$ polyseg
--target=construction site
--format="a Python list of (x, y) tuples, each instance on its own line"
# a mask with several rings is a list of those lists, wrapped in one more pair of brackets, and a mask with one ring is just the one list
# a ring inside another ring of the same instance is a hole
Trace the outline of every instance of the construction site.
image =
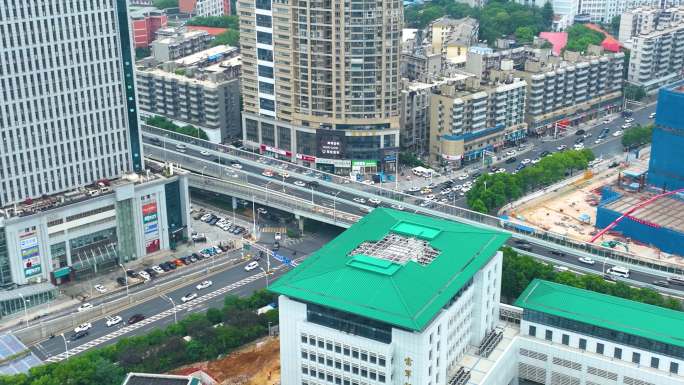
[[(674, 197), (665, 197), (648, 201), (660, 195), (661, 191), (650, 188), (645, 184), (645, 176), (649, 160), (650, 152), (646, 149), (640, 153), (640, 157), (632, 157), (628, 162), (624, 159), (603, 161), (576, 181), (509, 209), (509, 216), (519, 222), (529, 226), (564, 235), (570, 238), (598, 244), (621, 251), (632, 253), (642, 258), (684, 265), (683, 255), (684, 235), (684, 202)], [(616, 224), (611, 224), (625, 213), (624, 218)], [(630, 235), (635, 232), (640, 233), (639, 240)], [(601, 230), (613, 225), (602, 234)], [(649, 204), (640, 207), (645, 201)]]

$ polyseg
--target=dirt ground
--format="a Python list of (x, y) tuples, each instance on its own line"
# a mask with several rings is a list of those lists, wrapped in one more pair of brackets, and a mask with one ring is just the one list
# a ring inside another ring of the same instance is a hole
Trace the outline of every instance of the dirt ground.
[[(272, 385), (280, 383), (279, 342), (279, 338), (266, 338), (238, 350), (219, 360), (193, 364), (188, 366), (201, 369), (214, 378), (219, 385)], [(183, 368), (179, 368), (176, 372), (182, 371)]]
[[(619, 168), (606, 170), (593, 176), (589, 179), (580, 181), (556, 193), (549, 194), (542, 198), (530, 202), (512, 210), (511, 216), (534, 226), (576, 239), (585, 241), (589, 241), (598, 230), (594, 227), (596, 219), (596, 204), (600, 199), (601, 187), (616, 183)], [(656, 248), (646, 246), (618, 236), (605, 234), (597, 243), (612, 240), (623, 242), (626, 246), (617, 245), (616, 249), (620, 251), (627, 251), (644, 258), (670, 262), (684, 265), (684, 258), (662, 252)], [(587, 214), (590, 218), (588, 223), (582, 222), (579, 217), (583, 214)], [(640, 162), (648, 161), (647, 157)]]

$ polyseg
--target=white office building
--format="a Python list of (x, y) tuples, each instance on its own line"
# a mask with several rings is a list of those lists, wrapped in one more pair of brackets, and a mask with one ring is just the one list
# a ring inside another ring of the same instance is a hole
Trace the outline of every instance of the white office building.
[[(165, 177), (148, 173), (143, 162), (134, 79), (134, 62), (126, 0), (88, 0), (28, 2), (21, 0), (8, 0), (0, 4), (0, 286), (11, 289), (15, 285), (36, 284), (30, 294), (35, 300), (23, 302), (25, 307), (39, 305), (52, 297), (53, 284), (80, 277), (78, 273), (97, 272), (99, 267), (116, 265), (169, 247), (171, 242), (187, 236), (187, 183), (184, 176)], [(15, 291), (8, 291), (0, 301), (0, 317), (21, 308), (11, 303), (20, 301)]]
[(462, 224), (384, 208), (377, 209), (325, 246), (271, 286), (271, 290), (281, 294), (279, 301), (281, 356), (281, 384), (286, 385), (340, 384), (345, 385), (376, 384), (408, 384), (441, 385), (449, 383), (455, 374), (463, 371), (458, 364), (471, 346), (488, 346), (502, 335), (494, 328), (498, 321), (502, 258), (497, 250), (507, 238), (505, 234), (487, 231)]

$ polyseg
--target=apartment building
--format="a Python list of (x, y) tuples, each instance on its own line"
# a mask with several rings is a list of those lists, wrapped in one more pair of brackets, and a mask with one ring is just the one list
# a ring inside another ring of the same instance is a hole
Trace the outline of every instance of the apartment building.
[(135, 48), (147, 48), (154, 39), (158, 30), (167, 27), (168, 18), (165, 12), (159, 10), (146, 8), (144, 9), (129, 13), (132, 21), (133, 33), (133, 39)]
[(478, 46), (473, 46), (468, 51), (464, 71), (477, 77), (486, 80), (490, 80), (490, 72), (503, 68), (522, 69), (526, 60), (537, 55), (535, 50), (530, 47), (518, 47), (510, 49), (496, 50), (488, 47)]
[(186, 31), (182, 29), (168, 28), (164, 28), (157, 31), (157, 39), (151, 43), (152, 55), (157, 62), (161, 63), (178, 59), (182, 57), (188, 56), (208, 48), (210, 43), (215, 38), (207, 32), (199, 30), (190, 31)]
[(505, 234), (481, 229), (458, 223), (385, 208), (376, 209), (270, 286), (271, 290), (279, 294), (281, 383), (285, 385), (339, 384), (346, 385), (375, 384), (415, 384), (446, 385), (460, 367), (456, 365), (472, 346), (480, 346), (498, 334), (494, 327), (498, 322), (502, 261), (502, 255), (498, 248), (509, 238)]
[(174, 61), (155, 66), (137, 65), (136, 76), (141, 116), (163, 116), (182, 125), (190, 124), (206, 132), (211, 142), (218, 143), (241, 137), (240, 112), (240, 81), (241, 61), (237, 48), (226, 46), (217, 46)]
[(669, 27), (660, 27), (656, 30), (649, 33), (638, 35), (632, 37), (632, 48), (627, 80), (631, 83), (643, 87), (648, 90), (654, 90), (661, 86), (675, 81), (682, 78), (684, 70), (684, 22), (680, 21), (677, 25)]
[(430, 42), (431, 52), (440, 54), (447, 60), (455, 64), (463, 64), (466, 60), (467, 52), (470, 47), (478, 42), (479, 23), (476, 19), (469, 17), (458, 19), (452, 19), (445, 16), (433, 21), (426, 29), (427, 33), (427, 37)]
[(402, 87), (401, 96), (401, 118), (400, 123), (401, 127), (400, 144), (401, 148), (408, 150), (420, 156), (426, 154), (429, 148), (427, 144), (429, 131), (429, 107), (431, 90), (434, 86), (433, 84), (405, 81)]
[(527, 93), (526, 120), (530, 133), (537, 135), (552, 133), (577, 124), (620, 110), (622, 102), (622, 84), (624, 53), (604, 53), (600, 47), (590, 47), (586, 55), (568, 51), (563, 58), (548, 55), (526, 60), (523, 70), (514, 71), (515, 75), (527, 82)]
[(399, 63), (403, 5), (397, 0), (371, 4), (356, 0), (348, 2), (326, 0), (281, 2), (266, 0), (244, 0), (237, 3), (240, 18), (241, 48), (243, 63), (242, 77), (244, 144), (272, 155), (342, 174), (350, 173), (353, 161), (374, 162), (387, 171), (394, 169), (399, 141)]
[(657, 31), (659, 27), (664, 28), (675, 26), (684, 22), (684, 6), (667, 8), (651, 7), (640, 7), (629, 10), (622, 14), (620, 19), (619, 34), (619, 40), (628, 47), (631, 48), (632, 38), (639, 35), (646, 35), (651, 33)]
[(508, 145), (514, 145), (526, 137), (527, 129), (525, 118), (526, 83), (520, 79), (509, 76), (496, 81), (486, 82), (473, 77), (439, 86), (430, 96), (430, 136), (429, 143), (430, 163), (438, 165), (449, 165), (456, 168), (473, 162)]
[(588, 18), (587, 21), (595, 23), (610, 23), (614, 17), (619, 16), (631, 9), (642, 7), (655, 7), (664, 9), (684, 5), (684, 1), (680, 0), (586, 0), (578, 2), (577, 15), (581, 15)]
[(209, 16), (216, 16), (231, 15), (231, 4), (230, 0), (179, 0), (179, 9), (181, 12), (190, 14), (194, 16), (206, 17)]
[[(168, 248), (170, 238), (187, 236), (187, 206), (179, 202), (188, 190), (181, 177), (165, 179), (140, 176), (145, 173), (138, 122), (138, 109), (135, 89), (132, 46), (126, 0), (75, 0), (70, 2), (47, 0), (39, 4), (16, 0), (11, 0), (0, 7), (0, 51), (6, 53), (0, 57), (0, 169), (0, 286), (7, 288), (16, 285), (35, 284), (18, 291), (6, 291), (3, 301), (14, 301), (15, 305), (38, 306), (54, 297), (54, 283), (78, 270), (91, 272), (104, 260), (111, 266), (146, 255), (146, 250)], [(166, 208), (160, 190), (174, 196), (173, 221), (148, 217), (145, 226), (141, 221), (141, 204), (156, 202), (146, 209), (162, 214)], [(75, 259), (63, 258), (64, 250), (71, 250), (82, 257), (82, 264), (77, 264)], [(2, 312), (15, 311), (21, 306), (5, 307), (3, 302)], [(25, 302), (19, 296), (30, 294), (35, 302)], [(23, 55), (29, 43), (35, 55)], [(35, 20), (49, 20), (54, 29)], [(113, 227), (122, 230), (112, 235)], [(115, 238), (119, 242), (106, 242)]]

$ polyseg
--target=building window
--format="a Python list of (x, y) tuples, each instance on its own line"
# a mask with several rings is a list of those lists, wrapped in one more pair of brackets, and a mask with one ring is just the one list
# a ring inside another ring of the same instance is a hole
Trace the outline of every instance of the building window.
[(638, 364), (640, 364), (640, 353), (634, 352), (633, 351), (632, 358), (632, 362)]
[(601, 354), (605, 353), (604, 352), (604, 344), (600, 343), (597, 343), (596, 346), (596, 353)]
[(569, 345), (569, 335), (565, 334), (562, 334), (562, 344), (567, 345)]
[(614, 350), (614, 358), (621, 359), (622, 357), (622, 352), (621, 348), (617, 348), (617, 346)]
[(532, 325), (529, 325), (529, 329), (528, 334), (531, 336), (535, 337), (536, 335), (536, 326)]
[(674, 362), (670, 362), (670, 373), (678, 374), (678, 363)]
[(359, 357), (359, 351), (357, 349), (353, 349), (352, 352), (352, 357), (358, 359)]
[(659, 369), (659, 358), (655, 357), (651, 357), (651, 368)]
[(255, 5), (257, 9), (267, 10), (271, 10), (271, 0), (256, 0), (256, 4)]
[(274, 78), (273, 73), (273, 68), (268, 66), (262, 65), (258, 65), (258, 76), (264, 77), (272, 79)]
[(256, 24), (257, 26), (271, 28), (272, 26), (272, 20), (271, 16), (259, 14), (257, 14), (256, 17)]
[(346, 345), (343, 349), (343, 353), (345, 356), (349, 356), (350, 354), (350, 348), (347, 346)]
[(264, 98), (260, 98), (260, 108), (266, 110), (271, 111), (275, 111), (275, 104), (274, 100)]
[(379, 366), (384, 367), (386, 366), (386, 361), (384, 357), (380, 357), (379, 356), (378, 361)]
[(587, 343), (586, 339), (580, 338), (579, 341), (579, 348), (582, 350), (586, 350), (586, 347)]
[(272, 45), (272, 34), (267, 32), (257, 31), (257, 43)]
[(303, 343), (307, 343), (307, 339), (306, 335), (301, 335), (301, 342)]
[(360, 356), (361, 360), (366, 361), (368, 361), (368, 354), (365, 352), (361, 352)]
[(549, 341), (552, 341), (553, 337), (553, 332), (550, 330), (546, 330), (545, 333), (545, 339)]
[(263, 82), (259, 82), (259, 92), (262, 93), (270, 95), (273, 95), (274, 93), (274, 85), (270, 83)]
[(258, 60), (273, 62), (273, 51), (268, 49), (258, 48), (257, 51), (257, 56)]

